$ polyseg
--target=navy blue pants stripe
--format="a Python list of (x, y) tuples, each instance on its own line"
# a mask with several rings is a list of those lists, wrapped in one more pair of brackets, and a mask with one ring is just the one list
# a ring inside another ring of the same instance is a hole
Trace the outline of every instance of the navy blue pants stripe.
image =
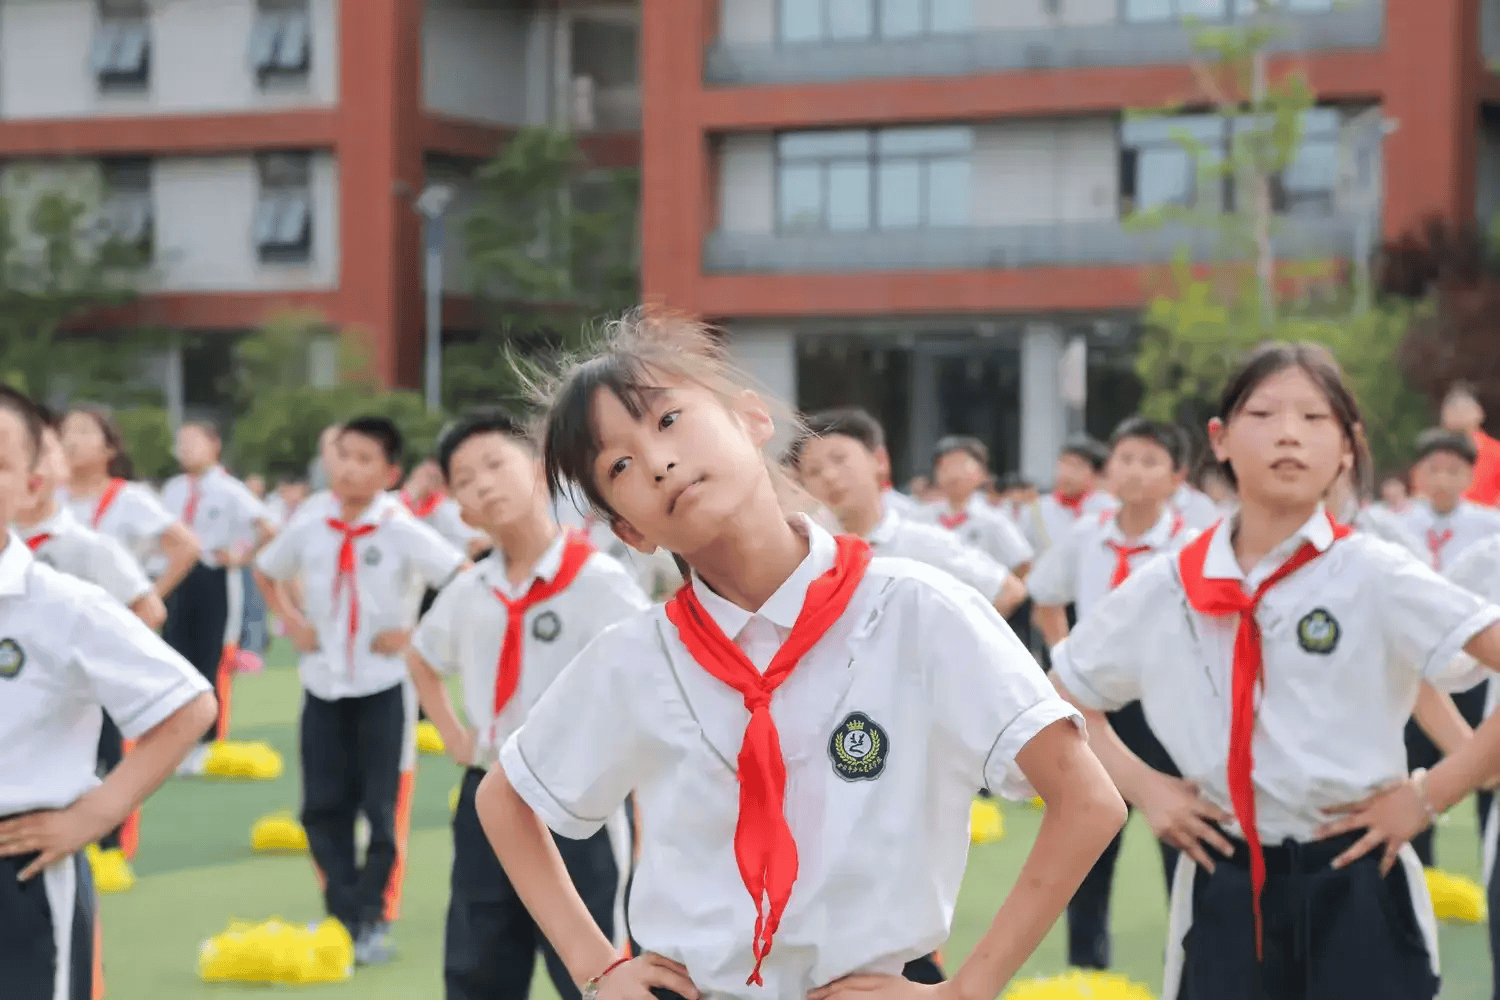
[[(40, 874), (22, 883), (16, 877), (36, 855), (0, 859), (0, 979), (0, 994), (8, 1000), (53, 1000), (59, 959), (68, 962), (70, 973), (69, 1000), (93, 1000), (94, 940), (96, 901), (89, 866), (83, 854), (77, 854), (72, 860), (76, 875), (76, 887), (69, 914), (55, 914), (47, 893), (45, 876)], [(54, 934), (54, 920), (67, 919), (73, 924), (70, 955), (58, 956)]]
[[(166, 600), (167, 617), (162, 634), (164, 640), (194, 666), (216, 691), (218, 686), (218, 676), (229, 612), (227, 575), (224, 567), (213, 568), (198, 562)], [(212, 742), (218, 727), (217, 721), (201, 737), (202, 742)], [(227, 707), (221, 703), (218, 710), (222, 713)]]

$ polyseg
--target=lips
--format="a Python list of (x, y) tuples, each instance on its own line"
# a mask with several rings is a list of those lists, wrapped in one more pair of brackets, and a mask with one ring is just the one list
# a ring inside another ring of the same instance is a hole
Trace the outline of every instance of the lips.
[(675, 491), (668, 503), (667, 512), (669, 516), (673, 514), (679, 501), (687, 492), (700, 484), (704, 481), (704, 477), (699, 477)]
[(1278, 471), (1307, 471), (1308, 466), (1299, 460), (1291, 458), (1283, 458), (1272, 463), (1271, 468)]

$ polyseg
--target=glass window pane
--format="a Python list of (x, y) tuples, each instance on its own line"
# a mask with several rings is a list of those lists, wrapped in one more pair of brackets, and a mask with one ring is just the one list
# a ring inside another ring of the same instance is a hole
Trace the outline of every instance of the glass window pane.
[(1136, 173), (1136, 207), (1143, 210), (1170, 204), (1187, 205), (1191, 203), (1195, 177), (1195, 167), (1187, 153), (1180, 149), (1155, 148), (1141, 150), (1138, 155)]
[(1288, 10), (1301, 13), (1311, 13), (1328, 12), (1333, 9), (1333, 0), (1284, 0), (1285, 5)]
[(931, 9), (930, 18), (931, 22), (930, 29), (934, 34), (967, 32), (972, 29), (972, 19), (971, 0), (929, 0)]
[(1124, 121), (1121, 128), (1122, 140), (1127, 145), (1165, 144), (1181, 148), (1181, 138), (1184, 134), (1205, 144), (1218, 144), (1222, 142), (1225, 125), (1224, 120), (1216, 115), (1193, 115), (1159, 118), (1149, 117)]
[(927, 223), (932, 226), (966, 226), (971, 224), (970, 166), (969, 160), (955, 157), (931, 160), (927, 167)]
[(820, 40), (822, 36), (822, 4), (816, 0), (780, 0), (779, 8), (780, 18), (780, 39), (785, 42), (807, 42)]
[(1305, 110), (1300, 117), (1303, 137), (1337, 137), (1341, 124), (1341, 116), (1337, 108), (1318, 107)]
[[(850, 40), (867, 39), (873, 35), (873, 15), (872, 0), (821, 0), (827, 4), (829, 31), (829, 37), (833, 39)], [(801, 2), (814, 6), (818, 0), (801, 0)]]
[(973, 130), (966, 127), (887, 128), (876, 134), (877, 153), (887, 156), (944, 153), (968, 153), (973, 147)]
[(1175, 15), (1173, 0), (1124, 0), (1124, 17), (1125, 21), (1138, 22), (1163, 21), (1172, 19)]
[(1336, 143), (1327, 141), (1306, 142), (1296, 158), (1283, 174), (1282, 181), (1288, 200), (1287, 210), (1294, 214), (1325, 214), (1331, 211), (1338, 181), (1339, 163), (1339, 151)]
[(802, 159), (816, 157), (830, 157), (867, 156), (870, 148), (870, 133), (865, 131), (820, 131), (816, 132), (788, 133), (779, 137), (779, 154), (782, 159)]
[(1191, 17), (1216, 20), (1223, 19), (1228, 12), (1229, 6), (1227, 0), (1177, 0), (1179, 15), (1183, 17)]
[(923, 208), (921, 183), (922, 165), (915, 159), (883, 163), (879, 164), (878, 209), (879, 226), (884, 229), (907, 228), (921, 225)]
[(284, 69), (291, 70), (300, 69), (308, 58), (309, 26), (306, 16), (294, 15), (288, 17), (282, 32), (277, 54), (278, 65)]
[(898, 38), (919, 36), (924, 33), (923, 10), (924, 0), (880, 0), (880, 26), (882, 38)]
[(868, 163), (835, 163), (828, 166), (828, 226), (830, 230), (843, 231), (864, 230), (870, 228), (870, 172)]
[(283, 245), (293, 245), (301, 242), (306, 234), (306, 230), (310, 222), (310, 200), (305, 196), (294, 195), (285, 200), (276, 240)]
[(822, 166), (815, 164), (782, 165), (778, 177), (779, 197), (779, 219), (781, 229), (789, 231), (802, 231), (820, 228), (824, 225), (822, 202)]
[(255, 220), (255, 237), (258, 245), (264, 246), (274, 242), (278, 222), (282, 208), (283, 200), (274, 195), (262, 195), (258, 203)]

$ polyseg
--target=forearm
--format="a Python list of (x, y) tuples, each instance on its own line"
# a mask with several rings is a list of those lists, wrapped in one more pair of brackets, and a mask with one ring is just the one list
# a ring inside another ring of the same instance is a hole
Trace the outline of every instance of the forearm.
[(1055, 605), (1034, 605), (1034, 622), (1040, 630), (1049, 649), (1067, 637), (1069, 633), (1065, 607)]
[(567, 969), (574, 982), (581, 985), (604, 971), (617, 957), (616, 949), (595, 923), (573, 883), (547, 827), (513, 789), (501, 768), (493, 768), (482, 782), (476, 795), (476, 808), (484, 830), (517, 893)]
[(406, 654), (408, 669), (421, 706), (428, 718), (436, 728), (448, 747), (457, 747), (467, 734), (454, 709), (442, 678), (415, 650), (408, 647)]
[(139, 738), (99, 786), (87, 794), (92, 812), (110, 818), (110, 826), (116, 825), (132, 812), (171, 775), (216, 716), (217, 708), (214, 694), (204, 692)]
[(1017, 576), (1011, 573), (1005, 580), (998, 595), (994, 599), (993, 604), (1002, 617), (1009, 617), (1026, 600), (1027, 592), (1024, 582)]
[(1414, 716), (1420, 728), (1445, 755), (1452, 755), (1473, 738), (1474, 731), (1460, 713), (1450, 696), (1423, 682), (1419, 690)]
[(300, 609), (287, 593), (284, 584), (269, 577), (257, 568), (252, 568), (252, 574), (266, 601), (267, 608), (286, 624), (299, 624), (304, 621)]
[(174, 525), (162, 534), (160, 542), (161, 547), (168, 560), (167, 567), (155, 583), (157, 594), (164, 600), (173, 592), (191, 570), (199, 558), (200, 548), (196, 539), (187, 529), (180, 525)]
[(130, 610), (153, 631), (160, 629), (164, 623), (166, 616), (166, 611), (162, 600), (155, 590), (151, 589), (131, 603)]

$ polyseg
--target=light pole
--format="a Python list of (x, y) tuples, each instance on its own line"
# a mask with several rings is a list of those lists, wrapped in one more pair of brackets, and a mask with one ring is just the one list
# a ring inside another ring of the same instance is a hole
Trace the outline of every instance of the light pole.
[(424, 393), (427, 411), (431, 414), (439, 412), (441, 405), (441, 376), (443, 264), (442, 259), (444, 214), (454, 196), (453, 188), (444, 184), (429, 184), (416, 200), (415, 207), (425, 220), (426, 253), (425, 268), (426, 314), (426, 337)]

